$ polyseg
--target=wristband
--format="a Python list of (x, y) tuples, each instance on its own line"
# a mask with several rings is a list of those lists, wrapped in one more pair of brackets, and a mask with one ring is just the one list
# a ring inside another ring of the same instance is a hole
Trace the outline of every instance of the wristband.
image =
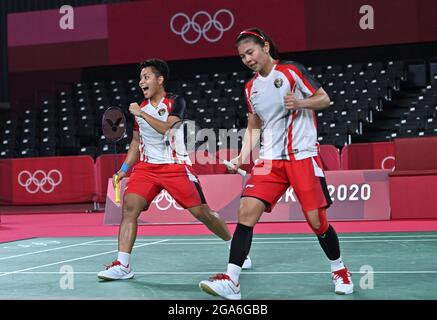
[(130, 166), (129, 165), (128, 163), (123, 163), (123, 164), (120, 169), (120, 171), (125, 172), (123, 173), (127, 173), (127, 170), (128, 172)]

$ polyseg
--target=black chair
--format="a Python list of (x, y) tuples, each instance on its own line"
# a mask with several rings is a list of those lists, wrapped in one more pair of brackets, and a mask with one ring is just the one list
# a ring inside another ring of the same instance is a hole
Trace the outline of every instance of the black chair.
[(97, 149), (97, 156), (104, 154), (113, 154), (115, 153), (114, 146), (106, 143), (100, 143)]
[(195, 81), (198, 82), (208, 82), (209, 80), (209, 74), (196, 74), (194, 77)]
[(41, 146), (39, 150), (39, 155), (43, 157), (56, 156), (58, 155), (57, 152), (56, 148), (48, 146)]
[(197, 88), (197, 82), (191, 82), (183, 81), (185, 82), (181, 82), (180, 88), (181, 92), (190, 91), (195, 91)]
[(392, 78), (403, 80), (404, 80), (406, 76), (405, 69), (405, 65), (403, 61), (388, 61), (387, 64), (387, 72), (389, 77)]
[(96, 157), (97, 153), (97, 147), (93, 146), (82, 146), (84, 147), (80, 147), (78, 154), (81, 155), (88, 155), (94, 158)]
[(57, 140), (55, 136), (45, 136), (47, 137), (42, 137), (40, 140), (40, 147), (45, 147), (56, 148)]
[(0, 158), (4, 159), (15, 158), (17, 157), (17, 152), (13, 149), (5, 149), (0, 151)]
[(221, 95), (221, 91), (218, 89), (208, 89), (203, 91), (203, 97), (208, 98), (206, 99), (219, 98)]
[[(169, 92), (179, 93), (181, 85), (179, 81), (169, 81), (166, 85), (166, 90)], [(139, 90), (138, 84), (133, 85), (129, 86), (130, 89), (128, 90), (133, 91)]]
[(332, 75), (337, 76), (338, 74), (343, 72), (343, 66), (341, 65), (329, 65), (327, 66), (326, 67), (324, 73)]
[(215, 89), (215, 83), (213, 82), (206, 81), (202, 81), (201, 83), (200, 81), (197, 87), (198, 90), (203, 91), (207, 90), (211, 90)]
[(415, 87), (422, 87), (426, 86), (427, 82), (426, 65), (424, 60), (413, 60), (409, 61), (406, 61), (405, 64), (406, 75), (406, 79), (409, 85)]
[(236, 128), (236, 121), (235, 117), (233, 117), (225, 114), (223, 115), (219, 115), (221, 116), (217, 119), (220, 119), (221, 127), (225, 129), (231, 129)]
[(223, 81), (227, 81), (229, 78), (229, 74), (227, 73), (214, 73), (211, 78), (214, 82)]
[(362, 63), (352, 63), (347, 65), (346, 64), (345, 73), (348, 74), (357, 74), (362, 71), (363, 71), (364, 68)]
[(18, 152), (18, 156), (22, 158), (33, 157), (37, 157), (39, 156), (39, 152), (33, 148), (24, 148), (26, 149), (22, 149)]
[(382, 70), (384, 69), (384, 63), (380, 61), (375, 61), (367, 63), (365, 68), (366, 70), (366, 72), (371, 72), (378, 73)]

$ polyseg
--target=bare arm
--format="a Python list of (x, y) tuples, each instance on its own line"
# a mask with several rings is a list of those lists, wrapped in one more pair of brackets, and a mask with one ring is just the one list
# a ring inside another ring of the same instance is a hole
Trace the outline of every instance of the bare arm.
[(151, 116), (145, 112), (141, 110), (140, 106), (136, 103), (132, 103), (131, 105), (130, 103), (129, 111), (135, 116), (141, 117), (142, 118), (159, 133), (163, 135), (169, 130), (174, 123), (180, 120), (180, 118), (179, 117), (170, 115), (165, 122), (157, 119)]
[(255, 147), (260, 139), (261, 130), (262, 122), (258, 115), (249, 113), (248, 118), (248, 124), (243, 139), (242, 148), (235, 164), (239, 167), (246, 162), (249, 157), (251, 152)]
[[(139, 145), (140, 141), (139, 136), (139, 132), (135, 130), (134, 129), (132, 138), (124, 163), (126, 163), (131, 167), (137, 160), (139, 156)], [(116, 184), (126, 176), (126, 172), (125, 172), (120, 169), (117, 173), (113, 175), (112, 180), (112, 182), (115, 189)]]
[(289, 92), (284, 98), (284, 102), (286, 109), (297, 110), (303, 108), (317, 111), (324, 109), (328, 107), (330, 103), (330, 99), (328, 95), (323, 88), (319, 88), (312, 96), (304, 99), (297, 99), (294, 94), (295, 93)]
[(128, 150), (127, 155), (124, 162), (131, 166), (136, 162), (139, 156), (139, 145), (140, 141), (139, 136), (139, 132), (135, 130), (134, 129), (132, 139)]

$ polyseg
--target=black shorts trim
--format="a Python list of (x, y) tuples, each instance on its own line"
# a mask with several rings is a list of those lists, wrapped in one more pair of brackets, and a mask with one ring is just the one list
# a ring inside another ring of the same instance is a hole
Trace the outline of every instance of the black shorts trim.
[(258, 197), (253, 196), (249, 195), (243, 195), (239, 198), (249, 197), (257, 199), (261, 201), (265, 206), (265, 211), (269, 209), (270, 209), (271, 205), (270, 203), (265, 200)]
[(329, 194), (329, 190), (328, 190), (326, 181), (325, 177), (319, 177), (322, 189), (327, 203), (327, 206), (325, 207), (328, 207), (333, 203), (331, 198)]
[(199, 183), (197, 182), (193, 182), (195, 185), (199, 195), (202, 204), (206, 204), (206, 200), (201, 187)]

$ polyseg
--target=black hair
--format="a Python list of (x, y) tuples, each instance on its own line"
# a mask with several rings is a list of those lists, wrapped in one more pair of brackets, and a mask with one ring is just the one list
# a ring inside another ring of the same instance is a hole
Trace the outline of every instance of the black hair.
[(144, 68), (150, 67), (153, 69), (153, 73), (158, 77), (163, 75), (164, 81), (164, 86), (167, 82), (169, 77), (170, 71), (168, 64), (163, 60), (157, 59), (150, 59), (140, 63), (140, 71)]
[(263, 47), (265, 46), (265, 42), (269, 42), (270, 48), (269, 52), (273, 59), (279, 59), (279, 54), (278, 49), (274, 42), (273, 41), (265, 32), (258, 28), (251, 28), (243, 31), (239, 34), (236, 40), (236, 45), (238, 45), (242, 40), (249, 39), (253, 41)]

